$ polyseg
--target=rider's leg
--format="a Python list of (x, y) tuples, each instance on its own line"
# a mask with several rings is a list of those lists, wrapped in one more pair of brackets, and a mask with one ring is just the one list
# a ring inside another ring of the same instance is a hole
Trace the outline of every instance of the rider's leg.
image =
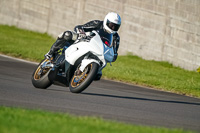
[(70, 42), (69, 43), (74, 41), (78, 38), (78, 34), (72, 31), (66, 31), (64, 32), (58, 36), (57, 40), (55, 42), (52, 46), (50, 50), (46, 55), (45, 53), (45, 57), (48, 59), (51, 58), (56, 51), (63, 47), (64, 47), (66, 42)]

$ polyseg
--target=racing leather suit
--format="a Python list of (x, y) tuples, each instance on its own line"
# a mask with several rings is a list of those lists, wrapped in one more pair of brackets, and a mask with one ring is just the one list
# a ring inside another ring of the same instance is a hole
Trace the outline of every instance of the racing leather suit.
[[(89, 32), (95, 30), (103, 29), (103, 21), (98, 20), (95, 20), (91, 21), (83, 25), (79, 25), (74, 28), (74, 31), (66, 31), (59, 35), (56, 41), (52, 46), (50, 50), (45, 56), (49, 55), (53, 55), (55, 51), (56, 52), (59, 49), (67, 45), (68, 46), (69, 46), (75, 41), (82, 35), (86, 32)], [(113, 36), (113, 43), (114, 53), (114, 57), (113, 62), (117, 59), (118, 53), (117, 53), (119, 46), (120, 38), (118, 34), (119, 33), (115, 33)]]

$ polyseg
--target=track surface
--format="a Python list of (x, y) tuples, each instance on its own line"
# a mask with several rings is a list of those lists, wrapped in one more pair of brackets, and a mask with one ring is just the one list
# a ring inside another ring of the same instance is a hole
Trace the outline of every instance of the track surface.
[(31, 79), (32, 73), (36, 67), (36, 64), (29, 63), (5, 57), (0, 55), (0, 105), (29, 108), (34, 109), (40, 109), (63, 112), (67, 112), (72, 114), (102, 117), (106, 119), (115, 120), (140, 125), (160, 126), (164, 127), (189, 129), (191, 130), (200, 131), (200, 99), (193, 98), (174, 94), (141, 87), (110, 81), (102, 80), (94, 82), (81, 94), (74, 94), (70, 92), (68, 88), (53, 85), (47, 89), (37, 89), (32, 86)]

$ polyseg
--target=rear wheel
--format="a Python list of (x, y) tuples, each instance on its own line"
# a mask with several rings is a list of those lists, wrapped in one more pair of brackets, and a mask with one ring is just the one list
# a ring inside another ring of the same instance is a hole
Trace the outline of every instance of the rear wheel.
[(95, 78), (98, 71), (99, 65), (96, 63), (93, 62), (88, 65), (86, 67), (82, 73), (79, 69), (80, 67), (80, 63), (77, 67), (76, 71), (75, 71), (73, 76), (70, 82), (69, 87), (71, 92), (76, 93), (80, 93), (88, 87), (94, 79)]
[(48, 88), (51, 84), (52, 86), (52, 82), (49, 81), (48, 75), (51, 69), (50, 67), (46, 68), (42, 68), (41, 66), (45, 63), (47, 64), (51, 62), (47, 59), (43, 59), (45, 60), (42, 60), (40, 64), (39, 64), (34, 72), (33, 71), (32, 78), (32, 83), (34, 87), (44, 89)]

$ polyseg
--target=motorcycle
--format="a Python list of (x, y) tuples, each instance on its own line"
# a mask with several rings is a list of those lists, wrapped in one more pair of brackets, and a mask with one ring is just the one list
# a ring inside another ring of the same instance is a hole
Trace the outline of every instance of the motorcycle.
[(112, 43), (113, 41), (113, 35), (106, 32), (103, 29), (101, 30), (89, 32), (85, 38), (78, 39), (78, 40), (68, 47), (66, 46), (58, 51), (53, 58), (49, 59), (43, 59), (39, 64), (36, 69), (33, 73), (32, 78), (32, 83), (34, 87), (38, 88), (45, 89), (52, 85), (52, 84), (57, 85), (69, 87), (69, 88), (72, 93), (80, 93), (86, 89), (95, 79), (98, 79), (98, 75), (101, 74), (102, 69), (106, 67), (107, 63), (111, 63), (114, 58), (114, 51)]

